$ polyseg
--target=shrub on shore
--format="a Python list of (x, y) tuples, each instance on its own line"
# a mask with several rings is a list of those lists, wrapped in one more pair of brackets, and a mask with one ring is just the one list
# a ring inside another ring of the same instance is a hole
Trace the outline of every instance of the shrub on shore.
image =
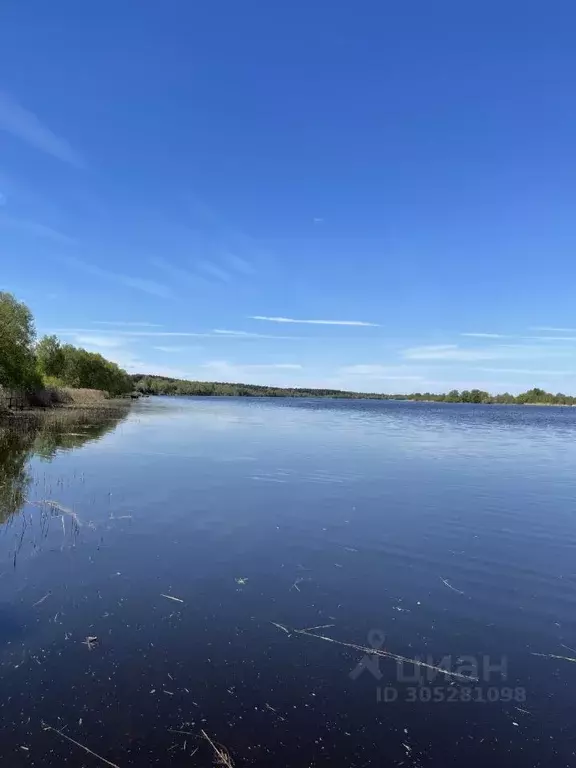
[(60, 391), (69, 388), (80, 390), (101, 390), (113, 397), (129, 393), (134, 388), (128, 374), (115, 363), (106, 359), (102, 355), (68, 344), (62, 344), (56, 336), (46, 336), (36, 343), (36, 333), (32, 313), (26, 305), (7, 292), (0, 292), (0, 395), (4, 394), (4, 405), (16, 399), (27, 405), (48, 405), (54, 403), (55, 395), (49, 393), (53, 390)]

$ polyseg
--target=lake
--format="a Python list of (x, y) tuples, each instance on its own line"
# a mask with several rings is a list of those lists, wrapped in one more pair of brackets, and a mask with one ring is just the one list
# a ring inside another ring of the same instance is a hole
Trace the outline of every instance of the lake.
[(552, 766), (573, 766), (576, 746), (576, 409), (481, 406), (373, 401), (205, 398), (152, 398), (135, 403), (124, 418), (85, 421), (31, 434), (0, 432), (0, 654), (2, 741), (0, 756), (9, 766), (202, 766), (229, 754), (236, 766)]

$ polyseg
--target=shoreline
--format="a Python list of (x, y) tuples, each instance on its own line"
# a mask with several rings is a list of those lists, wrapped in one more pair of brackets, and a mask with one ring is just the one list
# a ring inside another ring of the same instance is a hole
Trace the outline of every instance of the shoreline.
[(64, 416), (75, 417), (92, 415), (98, 417), (115, 416), (122, 412), (130, 410), (131, 400), (116, 398), (92, 403), (76, 403), (52, 405), (47, 407), (37, 406), (14, 410), (7, 409), (0, 411), (0, 426), (7, 427), (12, 425), (37, 422), (48, 420), (52, 417)]
[(359, 401), (416, 403), (442, 405), (475, 405), (502, 407), (549, 407), (576, 408), (576, 404), (540, 402), (512, 402), (508, 403), (502, 402), (477, 402), (424, 399), (404, 397), (361, 396), (349, 397), (344, 396), (302, 395), (260, 395), (254, 394), (248, 395), (226, 394), (147, 394), (142, 397), (154, 399), (166, 397), (176, 398), (212, 399), (271, 400), (309, 400), (314, 399), (319, 400), (355, 402)]

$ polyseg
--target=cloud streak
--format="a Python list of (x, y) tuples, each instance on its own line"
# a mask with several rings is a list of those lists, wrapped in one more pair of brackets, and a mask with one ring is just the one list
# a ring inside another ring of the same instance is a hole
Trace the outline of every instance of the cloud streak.
[(42, 123), (34, 113), (21, 106), (6, 93), (0, 91), (0, 128), (33, 147), (60, 160), (77, 168), (85, 168), (85, 163), (81, 155), (74, 150), (66, 140), (58, 136)]
[(61, 244), (76, 244), (75, 240), (67, 235), (53, 228), (32, 220), (16, 218), (11, 216), (0, 215), (0, 225), (21, 231), (32, 236), (48, 239)]
[(296, 339), (301, 337), (287, 336), (282, 336), (271, 334), (263, 334), (238, 330), (214, 329), (211, 333), (223, 336), (245, 338), (255, 338), (278, 339)]
[(230, 282), (231, 277), (229, 273), (213, 262), (205, 261), (199, 261), (196, 266), (203, 272), (210, 277), (225, 283)]
[(376, 364), (359, 364), (341, 367), (337, 373), (342, 376), (359, 376), (370, 379), (391, 380), (405, 380), (410, 381), (423, 380), (422, 376), (414, 374), (413, 370), (405, 366), (387, 366)]
[(546, 326), (542, 327), (531, 327), (530, 330), (533, 331), (551, 332), (564, 333), (576, 333), (576, 328), (565, 328), (551, 327)]
[(464, 349), (456, 345), (432, 345), (405, 349), (402, 354), (405, 359), (416, 360), (449, 361), (474, 361), (496, 359), (503, 357), (503, 353), (501, 349), (495, 348), (471, 349)]
[(78, 345), (85, 345), (102, 348), (116, 348), (124, 345), (127, 340), (125, 337), (119, 338), (117, 336), (89, 335), (78, 334), (74, 337), (75, 341)]
[(72, 257), (62, 257), (62, 261), (70, 266), (81, 270), (88, 274), (118, 283), (142, 292), (162, 298), (172, 298), (172, 291), (166, 286), (155, 281), (143, 278), (126, 275), (108, 270)]
[(498, 333), (480, 332), (469, 332), (465, 333), (461, 333), (460, 336), (464, 337), (485, 338), (491, 339), (510, 338), (516, 338), (512, 335), (502, 334)]
[(529, 336), (524, 338), (532, 340), (543, 341), (553, 341), (572, 342), (576, 341), (576, 336)]
[(220, 370), (228, 370), (232, 368), (238, 370), (301, 370), (303, 366), (299, 364), (281, 363), (245, 364), (231, 364), (226, 361), (210, 361), (202, 364), (201, 368), (206, 368)]
[[(291, 339), (295, 337), (255, 334), (246, 335), (235, 333), (231, 334), (219, 332), (166, 331), (115, 330), (99, 329), (100, 334), (111, 334), (117, 336), (123, 336), (136, 338), (186, 337), (193, 337), (223, 339), (251, 339), (256, 338), (279, 339)], [(80, 333), (94, 333), (95, 328), (61, 328), (59, 329), (52, 329), (52, 333), (59, 333), (65, 335), (74, 335)]]
[(98, 325), (115, 326), (143, 327), (147, 327), (151, 328), (154, 327), (158, 328), (163, 326), (159, 324), (142, 321), (104, 321), (98, 320), (96, 321), (90, 321), (93, 323)]
[(249, 316), (253, 320), (280, 323), (305, 324), (318, 325), (348, 326), (363, 327), (380, 327), (379, 324), (361, 321), (337, 320), (311, 319), (297, 319), (284, 317), (266, 316)]
[(243, 275), (248, 276), (253, 275), (255, 271), (251, 264), (245, 259), (234, 253), (226, 253), (224, 258), (228, 266), (233, 270)]
[(404, 359), (413, 360), (469, 362), (487, 360), (531, 359), (546, 357), (568, 357), (572, 354), (570, 350), (533, 345), (513, 344), (503, 344), (486, 347), (464, 348), (454, 344), (434, 345), (415, 347), (405, 349), (400, 353)]
[(153, 349), (166, 353), (180, 353), (190, 351), (197, 351), (203, 348), (199, 346), (188, 346), (166, 345), (161, 345), (159, 346), (154, 346)]
[(514, 374), (522, 375), (553, 376), (576, 376), (576, 371), (567, 371), (547, 370), (543, 369), (539, 370), (528, 369), (508, 368), (484, 367), (480, 367), (473, 369), (484, 372)]
[(184, 282), (196, 286), (200, 285), (207, 286), (211, 283), (204, 277), (169, 263), (161, 258), (154, 258), (149, 259), (149, 263), (157, 269), (161, 270), (174, 279), (179, 282)]

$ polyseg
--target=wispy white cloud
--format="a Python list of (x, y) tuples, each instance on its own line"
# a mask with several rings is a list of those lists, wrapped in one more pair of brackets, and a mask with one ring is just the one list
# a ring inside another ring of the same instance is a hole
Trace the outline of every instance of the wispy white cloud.
[(210, 261), (217, 266), (222, 264), (233, 272), (245, 275), (250, 275), (256, 272), (254, 260), (261, 265), (264, 260), (269, 261), (272, 255), (267, 247), (263, 248), (260, 242), (249, 235), (233, 226), (218, 212), (192, 193), (186, 196), (186, 205), (191, 221), (194, 232), (209, 246), (210, 256)]
[(515, 338), (515, 336), (506, 334), (495, 333), (479, 332), (469, 332), (465, 333), (461, 333), (460, 336), (466, 337), (487, 338), (499, 339), (500, 338)]
[(152, 295), (163, 298), (170, 298), (172, 294), (171, 290), (166, 286), (155, 281), (143, 278), (126, 275), (108, 270), (78, 259), (70, 257), (61, 257), (61, 260), (70, 266), (78, 269), (94, 276), (109, 280)]
[(173, 295), (171, 290), (162, 284), (152, 280), (124, 275), (110, 272), (106, 274), (100, 273), (104, 276), (124, 284), (128, 287), (162, 298), (169, 298)]
[(192, 285), (214, 285), (214, 282), (227, 284), (233, 279), (234, 274), (247, 276), (254, 274), (254, 269), (248, 261), (233, 253), (225, 252), (221, 258), (226, 268), (213, 261), (204, 260), (191, 264), (191, 268), (185, 268), (179, 265), (175, 265), (158, 256), (149, 260), (150, 264), (180, 282), (184, 281)]
[(74, 150), (66, 140), (58, 136), (42, 123), (34, 113), (24, 108), (4, 92), (0, 92), (0, 128), (39, 150), (48, 154), (64, 162), (79, 168), (85, 167), (85, 162), (79, 153)]
[(0, 226), (21, 231), (26, 234), (36, 237), (48, 239), (61, 244), (76, 244), (77, 240), (51, 227), (35, 221), (13, 217), (3, 213), (0, 217)]
[(514, 374), (523, 375), (546, 376), (576, 376), (576, 371), (572, 371), (562, 370), (563, 371), (541, 369), (539, 370), (530, 369), (508, 368), (486, 367), (479, 367), (474, 369), (482, 372)]
[[(102, 334), (107, 333), (129, 337), (150, 337), (154, 338), (169, 337), (192, 337), (222, 339), (236, 339), (240, 340), (245, 339), (261, 338), (272, 339), (292, 339), (297, 337), (282, 336), (276, 335), (253, 334), (246, 336), (244, 334), (215, 332), (168, 331), (126, 330), (115, 330), (99, 329)], [(53, 329), (49, 332), (67, 335), (73, 335), (79, 333), (93, 333), (95, 328), (61, 328), (59, 329)]]
[(539, 326), (537, 327), (530, 327), (530, 331), (554, 332), (561, 333), (576, 333), (576, 328), (564, 328), (544, 326)]
[(204, 363), (201, 367), (205, 368), (221, 370), (229, 370), (232, 368), (236, 370), (298, 370), (302, 369), (302, 365), (289, 363), (271, 363), (255, 364), (251, 363), (245, 364), (232, 364), (227, 361), (216, 360)]
[(463, 351), (455, 344), (442, 344), (440, 345), (427, 345), (408, 348), (402, 351), (402, 356), (408, 359), (444, 359), (451, 358), (455, 353)]
[(454, 344), (432, 345), (408, 348), (403, 350), (401, 354), (404, 359), (415, 360), (469, 362), (487, 360), (534, 359), (550, 357), (574, 357), (574, 352), (565, 348), (561, 348), (544, 345), (512, 344), (501, 344), (485, 347), (476, 347), (464, 348)]
[(112, 360), (129, 373), (158, 373), (159, 376), (163, 374), (158, 371), (152, 371), (150, 365), (146, 362), (135, 356), (129, 352), (124, 350), (120, 350), (112, 353), (108, 352), (105, 356)]
[(154, 346), (153, 349), (166, 353), (180, 353), (192, 351), (198, 351), (203, 348), (200, 346), (189, 346), (167, 345), (161, 345), (159, 346)]
[(156, 257), (149, 260), (149, 263), (157, 269), (162, 271), (180, 283), (182, 282), (193, 285), (202, 285), (206, 286), (211, 284), (208, 280), (202, 276), (179, 266), (173, 265), (162, 258)]
[(241, 337), (250, 336), (257, 336), (260, 334), (255, 334), (241, 330), (214, 329), (212, 333), (233, 336), (243, 336)]
[(294, 386), (296, 382), (301, 382), (303, 370), (301, 365), (293, 363), (237, 363), (224, 360), (211, 360), (203, 364), (197, 369), (196, 378), (230, 382), (259, 383), (274, 386)]
[(201, 261), (197, 263), (197, 267), (207, 275), (218, 280), (226, 283), (230, 282), (231, 276), (228, 272), (215, 263), (208, 261)]
[(379, 327), (379, 324), (369, 322), (359, 321), (335, 320), (298, 319), (284, 317), (262, 316), (250, 316), (250, 319), (254, 320), (281, 323), (309, 324), (316, 325), (326, 325), (366, 327)]
[(470, 361), (497, 359), (507, 356), (505, 352), (499, 347), (489, 348), (465, 349), (453, 344), (445, 345), (430, 345), (405, 349), (402, 354), (405, 359), (416, 360)]
[(115, 361), (130, 373), (150, 374), (172, 378), (190, 380), (195, 380), (199, 377), (189, 369), (179, 368), (165, 365), (148, 360), (144, 361), (136, 358), (129, 357), (125, 359), (116, 358)]
[(91, 322), (98, 325), (115, 326), (119, 326), (126, 327), (124, 326), (137, 327), (154, 327), (158, 328), (163, 326), (160, 324), (152, 323), (144, 321), (143, 322), (137, 321), (111, 321), (97, 320)]
[(559, 341), (564, 342), (572, 342), (576, 341), (576, 336), (529, 336), (524, 338), (537, 341), (546, 342), (551, 341), (555, 342)]
[(253, 275), (255, 271), (252, 265), (245, 259), (234, 253), (227, 252), (224, 256), (224, 260), (229, 268), (241, 274), (248, 276)]
[(278, 339), (296, 339), (300, 337), (286, 336), (282, 336), (270, 334), (263, 334), (238, 330), (214, 329), (213, 333), (221, 336), (225, 336), (243, 338), (255, 338)]
[[(208, 333), (181, 331), (149, 331), (127, 330), (109, 330), (101, 330), (101, 334), (109, 333), (116, 336), (135, 337), (208, 337), (213, 335)], [(94, 332), (94, 328), (59, 328), (51, 330), (52, 333), (57, 333), (65, 335), (72, 335), (80, 333), (87, 333), (89, 334)]]
[(359, 364), (341, 367), (337, 373), (342, 376), (356, 376), (371, 379), (404, 380), (410, 381), (414, 380), (422, 380), (423, 377), (414, 373), (414, 371), (407, 366), (387, 366), (376, 364)]
[(79, 346), (86, 346), (102, 348), (115, 348), (123, 346), (127, 340), (125, 337), (121, 337), (109, 335), (89, 335), (79, 334), (74, 337), (75, 343)]

